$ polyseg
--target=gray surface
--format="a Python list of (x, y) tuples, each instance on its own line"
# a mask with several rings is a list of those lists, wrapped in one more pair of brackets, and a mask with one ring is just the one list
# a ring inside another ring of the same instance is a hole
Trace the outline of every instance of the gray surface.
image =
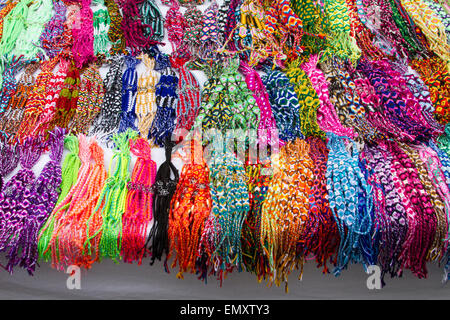
[(219, 287), (218, 282), (209, 277), (207, 286), (193, 275), (186, 274), (184, 280), (176, 279), (176, 270), (172, 270), (171, 274), (166, 274), (161, 263), (149, 267), (147, 259), (141, 266), (121, 263), (117, 265), (108, 259), (99, 264), (95, 264), (89, 271), (81, 270), (81, 290), (70, 290), (65, 286), (68, 275), (63, 272), (52, 269), (49, 264), (43, 264), (37, 271), (34, 277), (30, 277), (25, 271), (17, 269), (13, 276), (2, 270), (0, 274), (0, 299), (226, 299), (388, 299), (450, 299), (450, 287), (441, 285), (442, 270), (435, 265), (430, 265), (430, 273), (429, 278), (420, 280), (415, 278), (407, 271), (401, 279), (387, 279), (387, 286), (380, 290), (369, 290), (366, 286), (367, 276), (360, 265), (353, 265), (338, 278), (331, 275), (322, 275), (321, 271), (312, 263), (306, 264), (302, 281), (297, 281), (298, 271), (294, 272), (290, 278), (289, 293), (285, 294), (284, 287), (273, 287), (269, 288), (263, 283), (258, 283), (255, 277), (248, 273), (232, 273), (224, 281), (222, 288)]

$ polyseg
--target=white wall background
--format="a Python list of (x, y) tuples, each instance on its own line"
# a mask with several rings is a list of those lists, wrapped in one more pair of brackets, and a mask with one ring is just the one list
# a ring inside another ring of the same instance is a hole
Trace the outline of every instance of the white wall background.
[[(430, 265), (430, 275), (428, 279), (420, 280), (414, 277), (407, 271), (402, 279), (386, 279), (387, 286), (380, 290), (369, 290), (366, 285), (368, 276), (360, 265), (354, 265), (337, 277), (331, 274), (325, 275), (311, 262), (306, 264), (302, 281), (297, 280), (299, 272), (294, 272), (290, 278), (289, 293), (284, 293), (284, 286), (268, 288), (265, 283), (258, 283), (255, 276), (245, 272), (234, 272), (225, 279), (221, 288), (215, 279), (210, 277), (207, 284), (197, 279), (195, 275), (185, 274), (185, 280), (176, 279), (177, 270), (172, 270), (171, 274), (166, 273), (161, 262), (149, 267), (149, 260), (145, 260), (141, 266), (122, 263), (116, 264), (109, 260), (94, 264), (91, 270), (81, 270), (81, 290), (68, 290), (66, 284), (68, 274), (51, 268), (49, 264), (43, 263), (32, 278), (24, 270), (17, 268), (13, 276), (0, 268), (0, 299), (178, 299), (393, 299), (450, 299), (450, 288), (441, 283), (442, 269), (435, 265)], [(154, 149), (152, 155), (158, 166), (164, 161), (163, 149)], [(37, 176), (49, 158), (47, 154), (42, 156), (34, 170)], [(105, 152), (105, 164), (107, 169), (113, 152), (103, 145)], [(167, 13), (168, 7), (162, 5), (160, 0), (155, 0), (163, 14)], [(194, 72), (201, 84), (206, 80), (202, 72)], [(166, 44), (161, 51), (169, 53), (171, 48), (166, 36)], [(18, 171), (17, 167), (5, 180), (5, 181)], [(181, 163), (175, 160), (175, 164), (181, 171)], [(200, 7), (202, 11), (210, 4), (208, 3)], [(101, 75), (105, 76), (107, 70), (103, 68)], [(136, 160), (133, 156), (130, 171)], [(142, 63), (138, 68), (138, 72), (142, 72)], [(220, 5), (223, 0), (216, 0)]]

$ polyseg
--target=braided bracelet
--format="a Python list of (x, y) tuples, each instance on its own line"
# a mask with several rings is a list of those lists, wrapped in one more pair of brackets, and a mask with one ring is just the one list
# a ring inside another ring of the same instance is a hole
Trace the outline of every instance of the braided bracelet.
[(75, 112), (68, 127), (70, 132), (73, 134), (77, 134), (81, 133), (86, 134), (95, 118), (100, 112), (103, 104), (105, 92), (104, 85), (97, 66), (95, 64), (91, 64), (84, 72), (80, 87), (80, 93)]
[(93, 41), (94, 54), (97, 56), (105, 56), (109, 55), (108, 48), (111, 44), (110, 40), (108, 36), (111, 20), (106, 6), (105, 5), (105, 0), (93, 0), (93, 31), (94, 43)]
[(25, 140), (19, 150), (20, 156), (20, 162), (22, 169), (17, 172), (5, 185), (2, 191), (3, 196), (0, 206), (0, 213), (1, 217), (0, 228), (0, 252), (7, 252), (7, 265), (3, 266), (8, 272), (12, 273), (15, 266), (19, 265), (25, 267), (30, 274), (34, 271), (34, 267), (31, 263), (27, 265), (28, 257), (28, 252), (25, 247), (30, 244), (27, 240), (31, 235), (27, 235), (27, 230), (29, 218), (33, 219), (33, 214), (29, 211), (34, 209), (32, 199), (34, 194), (33, 187), (35, 176), (31, 169), (38, 160), (42, 152), (43, 146), (42, 142), (28, 137)]
[(107, 139), (118, 127), (121, 119), (122, 103), (122, 97), (121, 93), (122, 87), (122, 68), (125, 60), (120, 57), (118, 57), (112, 60), (111, 66), (108, 72), (104, 83), (105, 91), (103, 106), (91, 130), (95, 134), (101, 139)]
[(26, 66), (24, 71), (19, 80), (15, 92), (11, 96), (7, 107), (4, 115), (0, 119), (0, 130), (10, 137), (13, 137), (17, 131), (22, 120), (23, 115), (24, 111), (28, 98), (32, 93), (34, 86), (35, 79), (33, 73), (39, 68), (39, 64), (35, 62), (31, 62)]
[(172, 268), (179, 264), (179, 269), (178, 278), (183, 278), (183, 272), (189, 272), (194, 273), (196, 269), (197, 256), (201, 235), (204, 229), (205, 221), (210, 214), (212, 206), (212, 202), (210, 190), (210, 180), (209, 169), (203, 158), (198, 162), (193, 159), (195, 144), (199, 143), (193, 140), (190, 146), (191, 158), (184, 159), (184, 164), (176, 190), (172, 199), (169, 217), (169, 231), (170, 251), (167, 257), (168, 261), (173, 255), (174, 257)]
[[(153, 206), (154, 222), (147, 241), (148, 250), (151, 255), (151, 265), (157, 260), (161, 261), (163, 255), (169, 255), (170, 245), (168, 236), (169, 220), (169, 212), (172, 198), (176, 189), (179, 179), (179, 175), (178, 171), (171, 161), (173, 143), (167, 137), (164, 144), (166, 158), (159, 168), (156, 175), (155, 182), (152, 187), (154, 193)], [(168, 269), (166, 264), (167, 260), (166, 258), (165, 265), (166, 271)]]
[(126, 69), (122, 77), (122, 106), (121, 119), (119, 125), (118, 132), (125, 132), (129, 128), (136, 131), (136, 115), (135, 110), (138, 85), (138, 75), (136, 69), (137, 64), (141, 61), (132, 56), (126, 56), (125, 59)]
[(402, 249), (402, 245), (406, 238), (408, 227), (408, 222), (405, 209), (401, 201), (394, 184), (394, 180), (391, 174), (392, 166), (392, 157), (379, 147), (369, 147), (366, 146), (361, 156), (367, 160), (367, 164), (373, 171), (373, 175), (368, 179), (368, 183), (373, 187), (374, 202), (374, 206), (376, 217), (376, 221), (380, 235), (379, 252), (379, 260), (382, 270), (382, 280), (384, 283), (384, 276), (387, 272), (393, 277), (401, 274), (402, 263), (400, 256)]
[(329, 195), (330, 207), (335, 217), (337, 223), (341, 238), (338, 254), (337, 264), (334, 274), (339, 275), (341, 271), (347, 267), (348, 263), (361, 261), (364, 252), (363, 237), (370, 232), (372, 224), (372, 219), (370, 213), (372, 209), (371, 187), (367, 183), (363, 174), (359, 166), (358, 153), (355, 143), (351, 141), (353, 149), (352, 154), (349, 154), (344, 143), (346, 138), (339, 137), (332, 133), (326, 133), (329, 139), (328, 146), (330, 151), (327, 164), (327, 187)]
[(164, 146), (165, 141), (168, 137), (170, 139), (176, 124), (176, 108), (178, 97), (176, 89), (178, 84), (178, 78), (173, 70), (169, 67), (164, 70), (161, 73), (158, 84), (156, 86), (156, 100), (157, 110), (151, 126), (148, 139), (154, 139), (155, 145)]
[(144, 72), (139, 75), (136, 100), (136, 114), (138, 122), (137, 127), (139, 130), (142, 137), (148, 137), (151, 125), (156, 114), (156, 86), (160, 78), (160, 74), (154, 70), (155, 64), (155, 59), (151, 58), (145, 53), (141, 58), (146, 68)]
[[(51, 128), (52, 122), (57, 120), (55, 116), (57, 114), (57, 118), (62, 117), (61, 113), (58, 114), (57, 113), (57, 103), (60, 102), (60, 96), (62, 89), (68, 87), (67, 79), (71, 77), (68, 72), (69, 66), (69, 62), (62, 60), (58, 70), (55, 74), (50, 81), (49, 89), (48, 89), (44, 107), (40, 115), (37, 123), (34, 128), (30, 128), (30, 135), (37, 135), (42, 134)], [(62, 104), (60, 103), (58, 107)]]
[(39, 39), (41, 46), (46, 52), (47, 55), (51, 58), (55, 57), (61, 52), (62, 48), (60, 45), (62, 35), (64, 31), (64, 24), (66, 20), (67, 7), (65, 5), (62, 1), (58, 0), (53, 2), (53, 7), (55, 14), (46, 25)]
[(57, 200), (55, 206), (49, 214), (48, 218), (42, 226), (38, 235), (38, 246), (39, 258), (49, 262), (51, 259), (51, 251), (49, 252), (50, 241), (56, 224), (59, 220), (60, 216), (57, 214), (62, 212), (56, 210), (61, 202), (65, 201), (72, 187), (76, 184), (81, 163), (80, 159), (78, 155), (79, 151), (78, 137), (71, 135), (67, 135), (64, 140), (64, 147), (70, 151), (64, 159), (61, 176), (62, 177), (61, 186), (61, 191)]
[(258, 280), (265, 279), (268, 275), (269, 271), (267, 270), (268, 262), (264, 254), (263, 249), (259, 240), (260, 238), (261, 212), (265, 197), (267, 193), (270, 181), (273, 176), (263, 173), (264, 169), (270, 169), (269, 164), (263, 165), (260, 163), (252, 165), (247, 165), (245, 169), (248, 180), (247, 184), (249, 191), (249, 203), (250, 209), (245, 220), (242, 230), (242, 235), (241, 239), (242, 247), (242, 262), (245, 267), (246, 271), (253, 273), (258, 277)]
[(201, 97), (200, 86), (194, 75), (184, 66), (188, 59), (181, 57), (172, 56), (171, 60), (174, 68), (178, 70), (179, 78), (177, 90), (178, 94), (178, 102), (176, 110), (177, 121), (176, 126), (176, 130), (184, 130), (189, 131), (193, 125), (199, 111), (201, 103)]
[[(267, 91), (272, 113), (278, 130), (278, 134), (281, 140), (286, 142), (303, 136), (302, 129), (301, 106), (293, 86), (290, 82), (288, 77), (283, 72), (276, 70), (274, 70), (267, 73), (262, 79)], [(260, 125), (263, 120), (270, 121), (270, 117), (265, 119), (267, 112), (263, 109), (261, 112), (262, 118)]]
[(156, 164), (151, 158), (151, 149), (147, 140), (140, 138), (132, 142), (130, 146), (131, 152), (138, 157), (132, 173), (131, 179), (127, 185), (128, 192), (126, 200), (125, 211), (123, 215), (122, 240), (121, 256), (125, 262), (131, 263), (136, 260), (141, 265), (145, 252), (145, 246), (146, 240), (149, 230), (149, 224), (153, 217), (153, 194), (151, 187), (155, 183), (156, 169)]

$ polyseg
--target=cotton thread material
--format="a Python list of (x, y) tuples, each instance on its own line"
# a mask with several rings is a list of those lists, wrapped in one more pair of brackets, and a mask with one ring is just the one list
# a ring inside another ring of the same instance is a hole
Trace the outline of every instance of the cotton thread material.
[(142, 138), (138, 138), (130, 143), (130, 149), (132, 153), (138, 157), (131, 176), (131, 180), (126, 184), (128, 189), (124, 214), (122, 220), (123, 225), (122, 230), (122, 242), (121, 255), (124, 261), (130, 263), (136, 261), (140, 265), (145, 254), (145, 246), (150, 227), (150, 223), (153, 218), (153, 193), (151, 188), (155, 181), (156, 173), (156, 164), (151, 157), (151, 149), (148, 141)]

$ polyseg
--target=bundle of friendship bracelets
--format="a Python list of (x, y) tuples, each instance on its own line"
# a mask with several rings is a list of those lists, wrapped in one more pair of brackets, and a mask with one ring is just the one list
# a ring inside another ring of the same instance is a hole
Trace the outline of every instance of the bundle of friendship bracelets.
[[(72, 264), (88, 269), (105, 259), (151, 265), (157, 260), (180, 279), (189, 272), (205, 282), (212, 277), (221, 283), (232, 272), (248, 272), (268, 284), (287, 287), (291, 273), (301, 280), (305, 263), (314, 263), (324, 273), (341, 274), (352, 264), (381, 267), (383, 284), (407, 271), (420, 278), (426, 278), (428, 263), (440, 263), (446, 283), (450, 270), (450, 4), (444, 0), (38, 0), (0, 0), (0, 266), (10, 273), (22, 267), (32, 276), (44, 262), (61, 271)], [(162, 147), (165, 157), (158, 167), (152, 150)], [(111, 148), (112, 158), (105, 162), (105, 148)], [(207, 80), (201, 84), (197, 74), (203, 74)], [(45, 162), (42, 170), (36, 170), (39, 161)]]

